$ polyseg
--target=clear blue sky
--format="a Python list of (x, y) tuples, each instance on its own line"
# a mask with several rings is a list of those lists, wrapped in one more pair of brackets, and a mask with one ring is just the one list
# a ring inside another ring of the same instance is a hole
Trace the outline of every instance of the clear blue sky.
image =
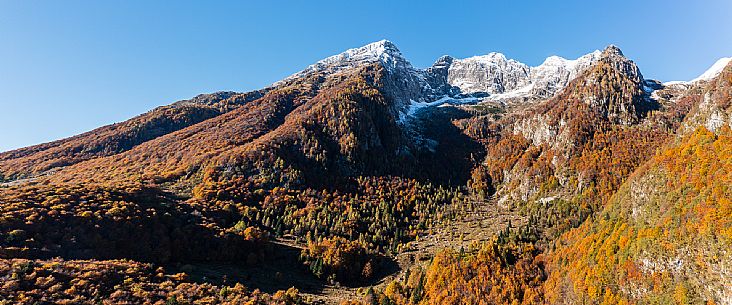
[(91, 1), (48, 1), (2, 0), (0, 6), (0, 152), (69, 136), (137, 115), (157, 106), (203, 93), (224, 90), (247, 91), (268, 85), (324, 57), (380, 39), (392, 40), (417, 67), (426, 67), (442, 54), (464, 57), (496, 51), (531, 65), (540, 64), (549, 54), (573, 58), (613, 43), (621, 47), (626, 55), (637, 62), (645, 76), (662, 80), (683, 80), (695, 78), (720, 57), (732, 56), (732, 0), (691, 1), (503, 1), (298, 1)]

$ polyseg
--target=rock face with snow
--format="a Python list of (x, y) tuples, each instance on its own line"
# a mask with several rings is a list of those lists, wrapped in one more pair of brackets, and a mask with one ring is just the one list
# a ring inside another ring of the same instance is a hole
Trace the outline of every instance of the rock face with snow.
[(284, 81), (304, 76), (316, 72), (335, 73), (350, 68), (356, 67), (368, 63), (379, 63), (391, 71), (401, 69), (407, 70), (414, 69), (411, 64), (402, 55), (396, 46), (391, 42), (387, 40), (382, 40), (357, 48), (349, 49), (339, 54), (328, 57), (317, 62), (283, 80)]
[(557, 56), (552, 56), (548, 58), (540, 65), (531, 69), (531, 73), (530, 77), (531, 85), (530, 95), (542, 98), (546, 98), (550, 97), (565, 87), (570, 81), (574, 79), (582, 72), (596, 63), (600, 56), (600, 51), (595, 51), (574, 60), (570, 60)]
[(530, 100), (544, 99), (552, 96), (565, 87), (570, 81), (578, 76), (583, 71), (594, 64), (600, 57), (600, 51), (596, 51), (574, 60), (570, 60), (557, 56), (548, 57), (540, 66), (532, 67), (512, 59), (507, 59), (503, 54), (495, 53), (463, 59), (454, 60), (448, 71), (448, 83), (459, 88), (462, 93), (469, 93), (484, 92), (490, 94), (489, 100), (500, 101), (513, 99)]
[(454, 60), (448, 71), (448, 83), (461, 89), (463, 93), (485, 92), (491, 94), (499, 94), (509, 92), (524, 87), (529, 84), (530, 71), (530, 67), (512, 59), (507, 59), (503, 54), (494, 52), (483, 56), (477, 56), (459, 60)]
[[(721, 59), (705, 73), (691, 83), (702, 81), (704, 86), (697, 86), (702, 97), (697, 106), (688, 115), (682, 131), (686, 133), (691, 133), (699, 126), (704, 126), (709, 130), (715, 132), (719, 131), (725, 125), (732, 129), (732, 103), (730, 103), (730, 96), (732, 96), (732, 82), (728, 81), (732, 78), (732, 62), (727, 59)], [(725, 63), (720, 67), (720, 63)]]
[(451, 85), (448, 80), (449, 75), (449, 71), (455, 60), (453, 57), (446, 55), (441, 57), (430, 67), (424, 70), (423, 73), (430, 86), (434, 91), (434, 94), (438, 95), (440, 94), (452, 96), (460, 94), (460, 88)]

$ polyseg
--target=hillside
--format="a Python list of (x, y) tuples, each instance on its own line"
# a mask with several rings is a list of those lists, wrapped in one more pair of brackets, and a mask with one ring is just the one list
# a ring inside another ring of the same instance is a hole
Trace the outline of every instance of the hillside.
[(226, 112), (261, 96), (261, 92), (253, 92), (246, 94), (236, 94), (232, 92), (221, 92), (216, 94), (201, 95), (189, 100), (177, 102), (171, 105), (157, 108), (149, 112), (123, 122), (106, 126), (69, 138), (6, 152), (0, 154), (0, 181), (11, 181), (35, 176), (46, 172), (50, 170), (75, 164), (90, 159), (117, 154), (131, 149), (136, 146), (145, 142), (206, 120)]
[[(730, 244), (730, 197), (732, 148), (729, 120), (720, 115), (729, 111), (732, 86), (732, 66), (728, 66), (719, 76), (704, 85), (704, 100), (695, 106), (684, 124), (679, 136), (641, 168), (614, 195), (607, 206), (594, 220), (571, 232), (558, 241), (560, 247), (552, 259), (553, 267), (558, 270), (551, 279), (549, 287), (568, 292), (576, 299), (601, 300), (608, 302), (649, 303), (700, 303), (711, 301), (722, 304), (729, 303), (732, 293), (727, 282), (730, 258), (727, 250)], [(583, 282), (583, 285), (564, 286), (569, 282)], [(710, 117), (708, 109), (714, 109)]]

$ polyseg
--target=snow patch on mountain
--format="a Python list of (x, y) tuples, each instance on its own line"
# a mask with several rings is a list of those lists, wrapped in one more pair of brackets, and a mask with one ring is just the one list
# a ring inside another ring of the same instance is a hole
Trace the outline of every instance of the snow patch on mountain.
[(470, 96), (462, 97), (456, 97), (444, 96), (432, 102), (420, 102), (411, 100), (409, 105), (405, 111), (400, 113), (399, 122), (405, 122), (407, 118), (413, 116), (420, 110), (429, 107), (442, 106), (449, 105), (472, 104), (479, 102), (483, 98)]
[(706, 71), (701, 75), (690, 82), (708, 81), (718, 76), (727, 65), (732, 61), (732, 57), (727, 58), (722, 58), (718, 60)]
[(732, 57), (728, 57), (724, 58), (721, 58), (715, 62), (712, 66), (699, 76), (691, 81), (670, 81), (663, 84), (665, 86), (686, 86), (694, 84), (700, 82), (704, 81), (704, 82), (712, 80), (716, 77), (722, 72), (724, 68), (732, 62)]

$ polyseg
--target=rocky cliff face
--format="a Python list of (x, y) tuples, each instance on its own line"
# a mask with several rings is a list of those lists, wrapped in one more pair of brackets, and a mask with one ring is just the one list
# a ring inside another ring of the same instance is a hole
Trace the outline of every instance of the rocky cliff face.
[[(514, 133), (520, 133), (535, 145), (547, 144), (552, 147), (556, 148), (570, 144), (572, 137), (564, 133), (570, 132), (569, 123), (573, 120), (582, 119), (580, 115), (569, 115), (578, 112), (582, 114), (591, 112), (594, 119), (616, 123), (630, 124), (638, 121), (641, 115), (640, 110), (651, 107), (646, 103), (653, 103), (643, 98), (645, 94), (643, 90), (644, 82), (642, 75), (635, 63), (623, 56), (622, 52), (616, 46), (608, 46), (595, 60), (596, 64), (590, 66), (568, 86), (567, 91), (557, 95), (552, 99), (537, 107), (530, 108), (526, 115), (513, 123)], [(564, 75), (568, 80), (571, 75), (564, 69), (565, 73), (552, 74), (555, 80), (557, 75)], [(586, 109), (582, 110), (579, 103), (583, 103)], [(576, 109), (570, 109), (575, 102)], [(546, 80), (551, 78), (542, 78)]]
[(730, 101), (732, 98), (732, 63), (726, 65), (723, 69), (719, 69), (715, 75), (710, 75), (706, 72), (707, 77), (713, 77), (700, 82), (692, 82), (690, 91), (698, 90), (702, 96), (701, 102), (693, 108), (681, 130), (683, 134), (692, 132), (699, 126), (705, 126), (709, 131), (717, 132), (722, 128), (726, 126), (732, 129), (732, 104)]
[[(581, 73), (562, 90), (551, 98), (535, 103), (529, 103), (517, 110), (510, 110), (495, 124), (502, 129), (498, 137), (505, 140), (497, 146), (522, 147), (525, 161), (500, 169), (500, 175), (494, 174), (492, 179), (499, 182), (497, 195), (505, 201), (524, 202), (541, 193), (541, 179), (556, 179), (560, 185), (565, 185), (570, 181), (577, 181), (577, 188), (567, 187), (570, 192), (596, 182), (595, 174), (576, 164), (589, 155), (595, 155), (602, 145), (597, 145), (601, 138), (627, 136), (618, 130), (634, 135), (627, 137), (633, 141), (645, 139), (649, 129), (641, 127), (641, 123), (656, 124), (645, 119), (648, 112), (656, 102), (647, 98), (648, 93), (642, 89), (646, 84), (636, 64), (625, 57), (617, 47), (611, 46), (601, 52), (595, 63)], [(498, 152), (488, 156), (484, 163), (490, 167), (505, 162), (501, 147), (490, 148)], [(549, 197), (561, 198), (560, 194), (545, 194)], [(649, 146), (637, 145), (639, 150), (644, 150)], [(520, 153), (513, 152), (507, 156), (513, 156)]]
[(596, 51), (574, 60), (570, 60), (557, 56), (548, 57), (540, 66), (532, 67), (512, 59), (507, 59), (503, 54), (497, 53), (457, 60), (453, 60), (449, 67), (447, 80), (450, 85), (458, 87), (462, 93), (471, 93), (482, 92), (490, 94), (487, 100), (508, 102), (513, 101), (526, 101), (544, 99), (552, 96), (558, 92), (581, 73), (599, 60), (600, 52)]
[(600, 57), (599, 64), (593, 67), (582, 81), (576, 84), (570, 96), (581, 100), (592, 108), (598, 110), (599, 114), (612, 122), (627, 125), (637, 122), (647, 111), (652, 109), (652, 101), (645, 99), (644, 82), (643, 76), (635, 63), (624, 56), (620, 49), (611, 45), (604, 50)]
[(600, 51), (594, 51), (575, 60), (570, 60), (557, 56), (552, 56), (548, 58), (539, 66), (531, 69), (531, 79), (532, 86), (529, 92), (530, 96), (534, 96), (540, 98), (547, 98), (552, 96), (568, 85), (570, 81), (576, 78), (577, 76), (597, 62), (600, 57)]
[(438, 94), (453, 96), (457, 95), (461, 93), (460, 88), (452, 86), (448, 81), (449, 75), (449, 71), (455, 60), (453, 57), (446, 55), (439, 58), (432, 66), (425, 69), (424, 72), (425, 77), (430, 85), (430, 87), (434, 89), (436, 94)]
[(461, 89), (463, 93), (485, 92), (491, 94), (500, 94), (510, 92), (518, 89), (524, 87), (529, 84), (530, 73), (530, 69), (527, 65), (511, 59), (507, 59), (502, 53), (491, 53), (483, 56), (477, 56), (460, 60), (454, 60), (448, 71), (448, 83)]

